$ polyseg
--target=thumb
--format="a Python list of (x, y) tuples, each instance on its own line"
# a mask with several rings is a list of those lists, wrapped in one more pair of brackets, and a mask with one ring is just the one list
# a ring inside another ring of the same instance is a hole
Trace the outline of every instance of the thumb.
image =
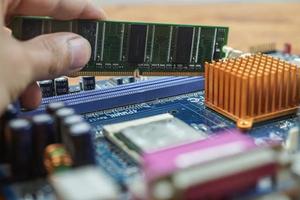
[(31, 70), (32, 70), (33, 80), (37, 80), (50, 79), (63, 75), (67, 75), (73, 72), (78, 71), (84, 67), (89, 60), (91, 53), (91, 47), (88, 41), (82, 37), (76, 34), (72, 33), (54, 33), (40, 36), (30, 40), (21, 43), (22, 47), (25, 48), (24, 50), (28, 59)]

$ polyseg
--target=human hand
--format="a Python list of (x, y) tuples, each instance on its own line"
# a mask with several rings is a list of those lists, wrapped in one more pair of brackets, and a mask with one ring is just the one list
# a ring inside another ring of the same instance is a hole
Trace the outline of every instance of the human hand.
[(14, 15), (49, 16), (62, 20), (67, 20), (76, 18), (91, 19), (104, 19), (104, 12), (97, 8), (93, 5), (92, 0), (1, 0), (0, 5), (0, 115), (7, 105), (20, 97), (21, 105), (26, 108), (32, 109), (38, 106), (41, 100), (41, 92), (36, 82), (37, 80), (52, 79), (62, 75), (66, 75), (79, 70), (88, 62), (91, 52), (91, 48), (87, 40), (76, 34), (72, 33), (58, 33), (43, 35), (24, 42), (18, 41), (12, 37), (5, 27)]

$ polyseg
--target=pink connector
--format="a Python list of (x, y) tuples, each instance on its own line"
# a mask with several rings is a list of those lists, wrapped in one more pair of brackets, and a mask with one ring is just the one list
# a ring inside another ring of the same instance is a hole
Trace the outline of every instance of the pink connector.
[[(276, 154), (272, 148), (264, 147), (259, 147), (255, 144), (253, 139), (249, 136), (237, 132), (231, 133), (220, 133), (208, 139), (204, 140), (196, 141), (179, 146), (143, 155), (143, 166), (148, 187), (148, 198), (155, 199), (208, 199), (206, 198), (217, 199), (222, 198), (227, 196), (234, 192), (240, 192), (256, 184), (259, 179), (263, 177), (273, 175), (276, 171), (277, 167), (276, 162)], [(167, 193), (175, 195), (168, 198), (163, 196), (159, 187), (171, 189)]]

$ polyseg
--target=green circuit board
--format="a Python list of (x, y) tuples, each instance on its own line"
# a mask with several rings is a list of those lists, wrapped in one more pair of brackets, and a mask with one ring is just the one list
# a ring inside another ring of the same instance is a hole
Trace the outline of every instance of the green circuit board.
[(129, 22), (83, 20), (61, 21), (43, 17), (17, 17), (11, 24), (13, 35), (18, 39), (23, 40), (27, 40), (39, 35), (44, 34), (58, 32), (74, 32), (84, 37), (90, 42), (92, 49), (92, 53), (90, 61), (84, 69), (73, 75), (106, 75), (110, 76), (131, 75), (138, 70), (140, 74), (149, 76), (153, 75), (157, 76), (170, 75), (186, 75), (195, 76), (204, 73), (204, 63), (219, 59), (224, 57), (222, 47), (227, 44), (228, 34), (228, 27), (223, 27), (188, 25)]

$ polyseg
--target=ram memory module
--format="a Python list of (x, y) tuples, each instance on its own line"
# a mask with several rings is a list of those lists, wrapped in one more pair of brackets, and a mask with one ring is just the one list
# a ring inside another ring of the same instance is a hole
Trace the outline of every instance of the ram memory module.
[(84, 37), (90, 42), (92, 49), (91, 59), (85, 68), (81, 71), (72, 75), (111, 76), (131, 75), (138, 70), (141, 75), (151, 76), (180, 75), (196, 76), (204, 73), (204, 63), (208, 61), (217, 60), (224, 57), (222, 47), (227, 44), (228, 32), (228, 27), (223, 27), (168, 24), (129, 22), (106, 21), (82, 20), (60, 21), (44, 17), (17, 17), (12, 23), (11, 27), (14, 35), (17, 39), (24, 40), (30, 39), (38, 35), (57, 32), (74, 32)]

